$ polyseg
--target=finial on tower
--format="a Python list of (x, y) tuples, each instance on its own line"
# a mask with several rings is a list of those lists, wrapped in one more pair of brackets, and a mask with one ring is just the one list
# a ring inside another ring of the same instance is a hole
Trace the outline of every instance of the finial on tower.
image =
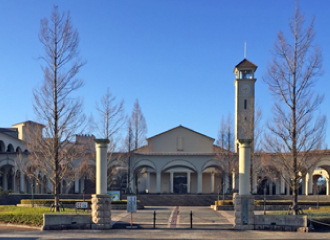
[(244, 59), (246, 59), (246, 42), (245, 40), (244, 49)]

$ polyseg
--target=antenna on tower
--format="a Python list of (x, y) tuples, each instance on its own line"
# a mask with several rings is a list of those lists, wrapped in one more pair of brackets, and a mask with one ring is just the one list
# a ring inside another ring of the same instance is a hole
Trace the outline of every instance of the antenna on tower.
[(246, 59), (246, 41), (244, 44), (244, 59)]

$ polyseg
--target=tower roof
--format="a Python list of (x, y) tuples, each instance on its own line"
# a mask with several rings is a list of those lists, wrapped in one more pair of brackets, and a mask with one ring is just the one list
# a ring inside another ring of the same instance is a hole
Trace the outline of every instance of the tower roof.
[(258, 66), (253, 63), (250, 61), (246, 59), (243, 59), (242, 61), (235, 66), (234, 73), (235, 71), (235, 69), (238, 68), (252, 68), (257, 69)]

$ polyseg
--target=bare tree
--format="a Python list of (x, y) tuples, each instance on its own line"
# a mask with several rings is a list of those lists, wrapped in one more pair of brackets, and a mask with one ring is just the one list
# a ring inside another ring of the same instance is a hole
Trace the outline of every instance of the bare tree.
[(68, 175), (72, 161), (79, 159), (84, 153), (83, 147), (72, 144), (72, 139), (85, 121), (85, 117), (82, 111), (82, 99), (78, 98), (72, 98), (71, 94), (83, 86), (83, 80), (74, 78), (80, 69), (85, 63), (80, 60), (78, 51), (79, 37), (77, 30), (73, 28), (69, 12), (60, 14), (57, 6), (54, 6), (53, 11), (49, 20), (45, 18), (41, 22), (39, 38), (45, 49), (45, 54), (42, 58), (46, 64), (42, 68), (44, 75), (44, 80), (42, 86), (34, 90), (34, 109), (38, 118), (45, 126), (42, 132), (44, 137), (35, 138), (29, 144), (29, 148), (31, 152), (30, 159), (36, 163), (35, 165), (45, 173), (53, 184), (54, 188), (54, 200), (55, 210), (59, 211), (59, 205), (60, 183)]
[(109, 139), (114, 139), (116, 134), (120, 131), (125, 123), (124, 104), (123, 100), (118, 103), (116, 101), (116, 97), (114, 97), (110, 91), (110, 88), (108, 88), (106, 94), (101, 97), (100, 104), (96, 104), (96, 108), (99, 114), (99, 118), (98, 123), (100, 123), (95, 125), (102, 138)]
[(324, 135), (325, 117), (321, 116), (315, 117), (315, 112), (320, 104), (322, 103), (323, 97), (313, 92), (313, 87), (316, 81), (316, 78), (322, 74), (322, 58), (320, 49), (313, 44), (314, 36), (314, 18), (306, 28), (304, 13), (300, 13), (299, 8), (296, 1), (295, 13), (293, 18), (289, 20), (289, 26), (292, 38), (288, 41), (281, 30), (278, 34), (274, 49), (274, 56), (272, 62), (268, 68), (268, 75), (265, 80), (270, 90), (275, 98), (275, 102), (273, 110), (273, 122), (268, 124), (268, 128), (272, 136), (266, 136), (268, 150), (275, 154), (273, 160), (277, 162), (278, 169), (282, 176), (292, 189), (294, 197), (293, 200), (293, 208), (296, 215), (298, 211), (298, 197), (299, 181), (304, 178), (308, 170), (313, 167), (319, 158), (312, 156), (311, 151), (320, 148)]
[(230, 114), (228, 114), (226, 121), (223, 115), (222, 117), (220, 127), (218, 131), (218, 138), (216, 143), (219, 148), (215, 148), (216, 150), (216, 158), (219, 163), (219, 167), (217, 170), (217, 176), (222, 179), (222, 183), (228, 186), (231, 183), (236, 180), (238, 176), (237, 171), (238, 173), (238, 156), (234, 152), (235, 143), (234, 145), (235, 137), (233, 127), (233, 122)]
[(98, 131), (102, 138), (110, 140), (108, 151), (108, 164), (107, 162), (108, 170), (108, 187), (111, 187), (117, 180), (116, 175), (121, 172), (124, 167), (125, 163), (121, 154), (113, 154), (116, 148), (116, 143), (118, 140), (119, 136), (118, 136), (122, 128), (126, 121), (126, 117), (124, 111), (124, 102), (123, 100), (118, 103), (116, 101), (116, 97), (112, 95), (108, 87), (106, 94), (101, 97), (100, 104), (96, 104), (96, 108), (99, 114), (99, 118), (97, 122), (98, 123), (94, 123), (95, 127)]
[(131, 131), (133, 141), (134, 145), (134, 150), (135, 150), (142, 146), (146, 141), (147, 128), (146, 121), (144, 117), (139, 104), (138, 99), (136, 99), (133, 110), (128, 122), (130, 131)]

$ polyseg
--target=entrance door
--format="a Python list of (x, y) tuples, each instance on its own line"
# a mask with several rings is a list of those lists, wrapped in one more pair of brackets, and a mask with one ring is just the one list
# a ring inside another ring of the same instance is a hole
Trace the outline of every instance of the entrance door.
[(175, 173), (174, 178), (173, 184), (173, 189), (174, 193), (180, 194), (187, 193), (187, 178), (186, 174)]

